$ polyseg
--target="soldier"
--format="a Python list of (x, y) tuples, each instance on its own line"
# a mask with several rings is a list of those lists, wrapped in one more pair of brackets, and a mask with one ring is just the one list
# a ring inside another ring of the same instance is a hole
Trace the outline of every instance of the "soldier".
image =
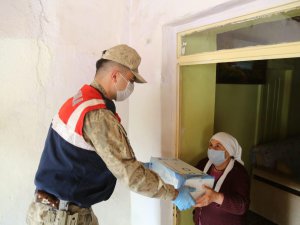
[(90, 206), (109, 199), (114, 190), (117, 178), (121, 180), (133, 191), (149, 197), (171, 200), (182, 211), (196, 204), (190, 194), (191, 189), (185, 186), (177, 190), (171, 185), (164, 183), (160, 177), (136, 159), (126, 133), (120, 122), (113, 100), (121, 101), (129, 97), (134, 89), (134, 83), (147, 83), (137, 70), (141, 60), (137, 52), (132, 48), (126, 45), (118, 45), (103, 52), (102, 58), (97, 61), (95, 78), (91, 85), (85, 85), (72, 97), (65, 102), (54, 117), (50, 127), (35, 179), (36, 190), (35, 199), (30, 205), (27, 217), (27, 224), (50, 224), (95, 225), (99, 223)]

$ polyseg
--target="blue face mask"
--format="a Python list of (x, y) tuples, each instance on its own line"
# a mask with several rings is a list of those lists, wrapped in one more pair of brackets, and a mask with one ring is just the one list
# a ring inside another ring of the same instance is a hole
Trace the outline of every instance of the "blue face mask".
[(208, 149), (208, 157), (211, 162), (215, 165), (217, 166), (221, 164), (226, 160), (225, 156), (225, 152), (224, 151), (220, 151), (212, 149)]

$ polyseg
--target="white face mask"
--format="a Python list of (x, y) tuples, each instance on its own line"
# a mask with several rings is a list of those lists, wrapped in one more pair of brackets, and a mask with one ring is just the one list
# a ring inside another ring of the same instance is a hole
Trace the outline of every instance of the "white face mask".
[(117, 90), (116, 97), (116, 101), (122, 101), (126, 99), (130, 96), (134, 89), (134, 83), (132, 83), (128, 80), (120, 73), (121, 77), (128, 82), (126, 88), (123, 90)]
[(226, 159), (225, 157), (225, 153), (224, 151), (220, 151), (212, 149), (208, 149), (208, 157), (211, 162), (215, 165), (217, 166), (222, 164)]

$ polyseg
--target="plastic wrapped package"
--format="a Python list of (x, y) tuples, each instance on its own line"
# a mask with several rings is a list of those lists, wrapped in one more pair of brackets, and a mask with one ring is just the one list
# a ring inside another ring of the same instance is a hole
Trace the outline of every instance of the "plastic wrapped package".
[(210, 187), (213, 187), (214, 181), (214, 177), (211, 176), (192, 166), (181, 160), (172, 158), (163, 158), (151, 157), (150, 164), (150, 169), (157, 173), (164, 181), (166, 183), (173, 185), (177, 189), (184, 185), (196, 188), (195, 192), (191, 192), (192, 197), (195, 199), (204, 194), (203, 184)]

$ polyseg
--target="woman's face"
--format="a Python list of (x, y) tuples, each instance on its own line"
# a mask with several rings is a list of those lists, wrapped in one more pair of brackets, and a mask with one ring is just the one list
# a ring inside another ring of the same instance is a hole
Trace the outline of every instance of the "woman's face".
[(225, 153), (225, 157), (226, 159), (231, 156), (229, 154), (223, 145), (218, 140), (212, 139), (211, 139), (209, 143), (209, 144), (208, 148), (211, 149), (213, 149), (219, 151), (224, 151)]

